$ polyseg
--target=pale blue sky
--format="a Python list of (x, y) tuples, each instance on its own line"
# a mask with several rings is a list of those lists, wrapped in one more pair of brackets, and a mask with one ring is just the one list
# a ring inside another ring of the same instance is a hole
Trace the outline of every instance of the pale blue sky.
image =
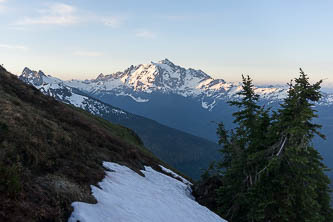
[(259, 83), (268, 82), (286, 82), (297, 75), (299, 66), (309, 73), (313, 79), (328, 78), (327, 82), (333, 82), (333, 1), (313, 0), (238, 0), (171, 0), (165, 1), (139, 0), (56, 0), (0, 0), (0, 60), (10, 72), (19, 74), (25, 66), (35, 69), (41, 69), (46, 73), (65, 79), (77, 78), (81, 79), (94, 78), (100, 73), (106, 74), (123, 70), (129, 66), (167, 58), (177, 64), (202, 70), (216, 78), (222, 78), (228, 81), (238, 81), (242, 73), (249, 74)]

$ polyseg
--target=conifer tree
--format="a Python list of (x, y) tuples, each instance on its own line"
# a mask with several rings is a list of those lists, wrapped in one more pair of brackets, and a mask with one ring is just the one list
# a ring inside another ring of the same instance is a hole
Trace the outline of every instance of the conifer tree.
[(240, 110), (234, 113), (236, 128), (230, 131), (225, 130), (223, 123), (219, 124), (217, 132), (219, 136), (219, 143), (224, 145), (221, 150), (223, 157), (219, 165), (221, 179), (223, 184), (218, 190), (218, 207), (220, 215), (230, 221), (266, 221), (274, 222), (293, 221), (323, 221), (333, 221), (333, 212), (330, 206), (330, 197), (329, 180), (325, 173), (326, 168), (319, 153), (313, 147), (312, 140), (315, 135), (325, 138), (319, 131), (320, 125), (313, 123), (313, 119), (317, 117), (313, 104), (321, 99), (320, 87), (321, 81), (311, 85), (307, 76), (301, 69), (300, 76), (290, 83), (287, 97), (277, 112), (271, 112), (257, 104), (259, 96), (255, 94), (252, 81), (248, 76), (243, 78), (242, 90), (239, 94), (241, 101), (233, 101), (229, 103)]
[(273, 157), (270, 161), (269, 165), (264, 173), (265, 180), (261, 181), (261, 189), (264, 185), (265, 193), (271, 193), (269, 198), (263, 206), (262, 210), (264, 221), (332, 221), (332, 210), (330, 206), (330, 198), (329, 179), (325, 174), (326, 166), (321, 162), (322, 158), (313, 146), (312, 141), (315, 135), (325, 138), (318, 130), (322, 127), (320, 125), (313, 123), (313, 119), (317, 117), (316, 110), (312, 107), (321, 99), (320, 87), (321, 81), (310, 85), (308, 76), (300, 69), (300, 76), (289, 84), (288, 96), (281, 105), (281, 107), (275, 114), (275, 120), (272, 125), (271, 134), (274, 134), (275, 143), (270, 152)]
[(229, 102), (230, 105), (235, 106), (240, 110), (233, 114), (235, 119), (234, 122), (237, 126), (235, 129), (229, 132), (224, 127), (223, 123), (219, 124), (217, 132), (219, 136), (219, 143), (224, 145), (221, 150), (223, 158), (219, 165), (222, 177), (223, 185), (218, 192), (219, 213), (227, 219), (231, 221), (248, 221), (247, 211), (251, 206), (251, 201), (249, 197), (251, 187), (255, 184), (257, 179), (256, 172), (263, 164), (260, 157), (265, 149), (267, 140), (266, 133), (271, 121), (267, 110), (261, 107), (257, 104), (259, 97), (254, 91), (254, 87), (251, 78), (242, 76), (242, 90), (238, 94), (242, 100)]

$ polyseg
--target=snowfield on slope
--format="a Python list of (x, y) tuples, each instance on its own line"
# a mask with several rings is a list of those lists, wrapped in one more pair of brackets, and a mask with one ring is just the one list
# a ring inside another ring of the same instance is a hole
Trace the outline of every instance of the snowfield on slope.
[(97, 204), (90, 204), (79, 202), (73, 202), (74, 211), (69, 219), (69, 222), (142, 222), (226, 222), (222, 218), (195, 202), (188, 182), (168, 169), (162, 168), (163, 170), (179, 177), (183, 182), (156, 171), (150, 167), (146, 167), (141, 171), (146, 177), (141, 176), (125, 166), (109, 162), (104, 162), (104, 167), (111, 171), (106, 171), (106, 177), (99, 184), (100, 188), (92, 185), (92, 192), (97, 201)]

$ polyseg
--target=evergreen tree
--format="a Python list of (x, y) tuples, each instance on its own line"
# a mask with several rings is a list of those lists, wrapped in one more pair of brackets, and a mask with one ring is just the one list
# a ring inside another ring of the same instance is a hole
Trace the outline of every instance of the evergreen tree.
[(265, 181), (262, 180), (260, 188), (264, 185), (265, 192), (271, 192), (271, 197), (262, 208), (264, 221), (332, 221), (332, 210), (330, 206), (330, 198), (329, 179), (324, 173), (326, 168), (319, 153), (314, 148), (312, 142), (313, 137), (317, 135), (323, 138), (325, 137), (318, 131), (321, 127), (320, 125), (313, 123), (313, 118), (317, 117), (316, 110), (314, 110), (314, 103), (319, 101), (321, 97), (320, 88), (321, 81), (310, 85), (308, 76), (300, 69), (300, 77), (295, 79), (295, 83), (291, 82), (288, 94), (281, 107), (275, 115), (275, 120), (272, 125), (272, 129), (271, 134), (274, 134), (275, 144), (279, 144), (271, 147), (270, 152), (274, 158), (270, 160), (269, 164), (264, 173)]
[(242, 100), (230, 102), (231, 105), (238, 107), (239, 111), (234, 113), (236, 128), (230, 132), (225, 129), (223, 123), (219, 124), (217, 132), (220, 138), (219, 143), (224, 145), (221, 150), (223, 158), (219, 165), (220, 173), (223, 184), (218, 190), (218, 207), (220, 215), (230, 221), (323, 221), (333, 221), (332, 217), (333, 213), (330, 204), (329, 178), (324, 174), (326, 168), (319, 153), (313, 147), (312, 140), (315, 135), (324, 136), (319, 133), (320, 125), (313, 123), (313, 118), (318, 116), (313, 108), (315, 103), (321, 98), (320, 89), (321, 81), (311, 85), (307, 76), (301, 69), (300, 77), (295, 79), (295, 83), (291, 82), (287, 97), (278, 111), (270, 115), (270, 111), (261, 107), (257, 103), (259, 96), (255, 94), (251, 78), (243, 76), (243, 89), (239, 94)]
[(223, 158), (219, 165), (222, 177), (223, 185), (218, 191), (219, 212), (222, 216), (230, 221), (248, 221), (247, 211), (251, 208), (250, 190), (256, 182), (258, 178), (256, 173), (262, 164), (261, 157), (264, 153), (268, 141), (266, 137), (266, 133), (269, 127), (271, 121), (267, 110), (257, 105), (259, 97), (254, 91), (254, 87), (251, 78), (242, 76), (242, 90), (238, 94), (242, 100), (229, 102), (230, 105), (235, 106), (240, 110), (233, 114), (235, 119), (234, 122), (237, 126), (234, 130), (230, 131), (225, 130), (223, 123), (219, 124), (217, 132), (219, 136), (219, 143), (224, 145), (221, 150)]

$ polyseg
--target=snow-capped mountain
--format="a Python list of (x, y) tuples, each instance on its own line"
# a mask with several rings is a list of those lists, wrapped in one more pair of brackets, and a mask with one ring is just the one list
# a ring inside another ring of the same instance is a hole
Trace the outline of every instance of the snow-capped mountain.
[[(109, 104), (114, 108), (121, 111), (126, 110), (141, 116), (131, 117), (127, 114), (128, 120), (123, 114), (116, 118), (112, 113), (100, 116), (109, 120), (119, 123), (135, 130), (149, 148), (155, 149), (160, 143), (167, 149), (151, 150), (158, 156), (167, 156), (167, 160), (178, 162), (178, 157), (169, 152), (170, 146), (174, 148), (176, 153), (180, 146), (184, 153), (186, 149), (182, 144), (189, 143), (187, 147), (199, 147), (194, 153), (190, 150), (193, 155), (190, 159), (198, 161), (206, 155), (205, 147), (207, 147), (207, 143), (202, 144), (193, 137), (185, 136), (182, 131), (216, 142), (216, 123), (222, 121), (227, 128), (232, 128), (232, 114), (235, 110), (226, 103), (229, 99), (237, 99), (236, 95), (241, 89), (240, 83), (231, 83), (220, 79), (214, 79), (200, 70), (186, 69), (175, 65), (167, 59), (159, 62), (144, 65), (132, 66), (123, 72), (106, 75), (101, 74), (96, 79), (81, 81), (77, 80), (63, 81), (50, 76), (46, 76), (43, 72), (35, 72), (25, 69), (20, 78), (25, 81), (34, 85), (45, 93), (68, 103), (75, 104), (79, 107), (92, 107), (83, 104), (78, 101), (87, 101), (85, 97), (99, 99), (95, 103), (104, 105)], [(323, 125), (322, 131), (327, 137), (327, 141), (318, 143), (319, 150), (327, 161), (327, 165), (333, 168), (332, 155), (325, 147), (332, 142), (333, 138), (332, 120), (331, 116), (333, 111), (333, 94), (325, 89), (323, 98), (316, 108), (319, 112), (319, 118), (317, 122)], [(287, 92), (287, 87), (275, 86), (257, 86), (256, 92), (261, 95), (263, 102), (277, 108)], [(186, 166), (186, 162), (181, 162), (184, 171), (193, 172), (189, 167), (192, 163)], [(165, 126), (156, 126), (154, 121), (148, 121), (144, 117), (157, 121)], [(178, 143), (178, 146), (163, 144), (161, 140), (174, 143)], [(167, 126), (175, 130), (159, 130)], [(211, 159), (216, 153), (210, 151), (209, 158)], [(188, 137), (186, 142), (178, 138)], [(151, 142), (152, 138), (160, 140)], [(93, 107), (100, 108), (97, 104)], [(165, 153), (156, 154), (161, 151)], [(173, 132), (172, 134), (165, 132)]]
[(195, 88), (204, 80), (208, 80), (211, 78), (201, 70), (186, 69), (175, 65), (166, 59), (157, 63), (143, 64), (136, 66), (131, 66), (123, 72), (117, 72), (113, 74), (107, 75), (100, 74), (95, 80), (81, 81), (73, 80), (66, 83), (86, 91), (93, 92), (107, 91), (118, 90), (126, 88), (131, 89), (134, 91), (139, 92), (151, 93), (155, 91), (179, 93), (187, 96), (190, 95), (196, 95), (201, 92)]
[(45, 74), (41, 71), (35, 71), (25, 68), (19, 78), (23, 81), (35, 87), (45, 94), (53, 97), (62, 102), (73, 105), (112, 122), (125, 126), (133, 130), (139, 135), (146, 147), (152, 151), (158, 157), (192, 178), (195, 179), (199, 178), (202, 169), (208, 167), (209, 163), (217, 158), (219, 146), (205, 139), (168, 127), (157, 122), (128, 112), (122, 109), (117, 108), (109, 104), (104, 103), (90, 96), (83, 93), (79, 90), (67, 85), (61, 80)]
[[(67, 81), (66, 84), (70, 86), (99, 97), (107, 95), (124, 96), (130, 97), (137, 102), (149, 102), (152, 93), (173, 94), (193, 98), (201, 102), (202, 108), (207, 109), (211, 111), (220, 101), (227, 101), (231, 99), (235, 99), (238, 95), (237, 94), (241, 89), (241, 83), (226, 82), (224, 79), (215, 79), (200, 70), (188, 69), (176, 65), (167, 59), (165, 59), (156, 63), (152, 62), (148, 64), (143, 64), (135, 66), (131, 66), (123, 72), (118, 72), (107, 75), (100, 74), (96, 79), (83, 81), (75, 80)], [(288, 88), (279, 86), (269, 86), (267, 87), (259, 86), (254, 90), (259, 94), (263, 100), (271, 101), (278, 101), (286, 97)], [(325, 94), (321, 104), (333, 104), (333, 95)]]
[[(135, 66), (131, 66), (122, 72), (118, 72), (107, 75), (100, 74), (96, 79), (88, 80), (78, 80), (64, 81), (50, 76), (46, 76), (42, 71), (36, 72), (29, 69), (25, 68), (20, 78), (26, 82), (32, 84), (45, 93), (67, 103), (73, 104), (79, 107), (87, 106), (87, 104), (82, 104), (82, 102), (87, 100), (86, 95), (97, 99), (105, 103), (157, 121), (163, 124), (189, 133), (195, 135), (216, 141), (216, 136), (214, 133), (216, 126), (210, 123), (220, 121), (222, 116), (231, 116), (232, 112), (226, 102), (230, 100), (234, 100), (240, 98), (237, 94), (241, 89), (241, 83), (229, 82), (222, 79), (215, 79), (202, 71), (189, 68), (187, 69), (174, 64), (168, 59)], [(255, 90), (260, 96), (262, 102), (266, 104), (277, 105), (287, 96), (288, 86), (269, 86), (256, 86)], [(323, 92), (323, 97), (318, 105), (322, 106), (333, 105), (333, 93)], [(226, 118), (227, 125), (232, 126), (232, 119)]]
[(125, 119), (127, 114), (123, 110), (112, 107), (108, 105), (102, 103), (92, 98), (82, 94), (77, 90), (65, 85), (63, 81), (54, 77), (45, 75), (42, 71), (33, 71), (26, 67), (19, 78), (26, 83), (30, 84), (40, 90), (43, 94), (48, 95), (56, 99), (65, 103), (70, 104), (75, 106), (86, 110), (91, 113), (95, 115), (103, 115), (112, 113)]

